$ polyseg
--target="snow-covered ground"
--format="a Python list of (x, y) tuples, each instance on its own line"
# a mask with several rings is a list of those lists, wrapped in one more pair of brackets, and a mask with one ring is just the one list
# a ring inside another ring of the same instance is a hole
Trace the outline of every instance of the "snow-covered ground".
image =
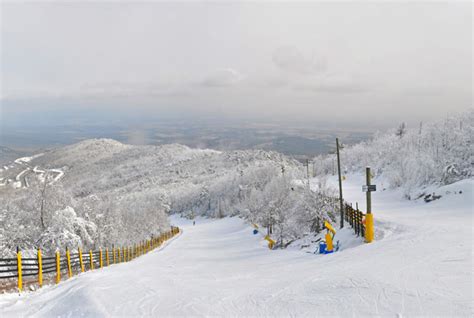
[[(47, 287), (32, 293), (1, 295), (0, 300), (0, 316), (95, 316), (309, 316), (444, 316), (457, 317), (473, 315), (472, 216), (473, 180), (465, 180), (438, 190), (445, 194), (442, 199), (428, 203), (402, 200), (400, 192), (387, 190), (374, 193), (373, 199), (376, 233), (376, 241), (371, 244), (355, 244), (331, 255), (316, 255), (297, 250), (268, 250), (260, 235), (252, 235), (252, 228), (236, 217), (218, 220), (198, 219), (195, 227), (187, 220), (172, 218), (172, 222), (184, 230), (182, 234), (169, 242), (161, 249), (128, 263), (79, 275), (57, 286)], [(363, 208), (364, 196), (360, 188), (364, 181), (363, 176), (349, 176), (344, 183), (345, 198)]]

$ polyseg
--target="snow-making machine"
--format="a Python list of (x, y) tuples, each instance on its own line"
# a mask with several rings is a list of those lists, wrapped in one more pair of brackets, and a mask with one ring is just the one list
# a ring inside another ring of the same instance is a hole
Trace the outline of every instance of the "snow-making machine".
[(328, 254), (338, 250), (339, 248), (339, 242), (338, 240), (335, 248), (333, 242), (336, 231), (332, 225), (327, 221), (324, 222), (324, 227), (327, 231), (325, 235), (325, 240), (320, 242), (319, 245), (319, 254)]

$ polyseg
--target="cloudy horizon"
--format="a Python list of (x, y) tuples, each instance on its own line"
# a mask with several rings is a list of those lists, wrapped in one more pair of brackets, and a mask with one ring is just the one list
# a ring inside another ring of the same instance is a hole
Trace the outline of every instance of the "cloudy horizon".
[(376, 127), (389, 127), (402, 120), (413, 123), (439, 119), (452, 112), (461, 112), (472, 106), (472, 6), (471, 2), (437, 3), (424, 2), (414, 3), (324, 2), (302, 3), (167, 3), (163, 2), (133, 3), (2, 3), (1, 60), (1, 114), (3, 123), (24, 122), (23, 114), (51, 116), (56, 112), (71, 118), (80, 113), (88, 118), (100, 116), (105, 120), (121, 114), (122, 118), (138, 113), (145, 117), (236, 118), (274, 121), (325, 122), (331, 125), (372, 125)]

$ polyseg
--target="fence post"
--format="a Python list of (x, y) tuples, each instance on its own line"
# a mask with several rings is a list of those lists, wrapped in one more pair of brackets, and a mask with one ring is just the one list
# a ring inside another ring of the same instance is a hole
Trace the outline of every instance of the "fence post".
[(66, 254), (68, 270), (68, 277), (71, 278), (72, 276), (72, 272), (70, 256), (70, 252), (67, 246), (66, 250)]
[(109, 266), (110, 264), (109, 259), (109, 255), (108, 248), (106, 248), (106, 266)]
[(18, 282), (18, 288), (19, 292), (21, 292), (23, 288), (22, 273), (22, 257), (20, 249), (17, 246), (17, 264)]
[(42, 258), (41, 249), (38, 248), (37, 253), (38, 271), (38, 281), (39, 287), (42, 287), (43, 281), (42, 262)]
[(103, 268), (103, 255), (102, 248), (99, 248), (99, 258), (100, 258), (99, 262), (100, 268)]
[(122, 262), (121, 261), (121, 252), (120, 254), (121, 250), (120, 247), (118, 248), (117, 249), (118, 263)]
[(113, 251), (112, 249), (113, 255), (113, 264), (116, 264), (116, 253), (114, 245), (113, 246)]
[(93, 258), (92, 251), (90, 248), (89, 254), (90, 266), (90, 270), (93, 270), (94, 269)]
[(81, 269), (81, 272), (84, 272), (84, 268), (83, 257), (81, 248), (78, 248), (79, 258), (80, 265)]
[(126, 262), (127, 262), (127, 251), (126, 247), (124, 247), (122, 248), (123, 252), (123, 261)]
[(58, 250), (56, 252), (56, 284), (58, 284), (59, 283), (61, 279), (60, 266), (60, 254)]

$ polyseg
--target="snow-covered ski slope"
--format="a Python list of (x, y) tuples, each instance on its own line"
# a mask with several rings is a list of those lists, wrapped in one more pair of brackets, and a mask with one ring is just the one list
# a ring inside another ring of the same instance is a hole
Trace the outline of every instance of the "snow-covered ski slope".
[[(217, 316), (221, 317), (264, 316), (272, 317), (303, 316), (311, 317), (320, 316), (428, 316), (460, 317), (473, 315), (472, 264), (472, 180), (466, 180), (443, 188), (437, 193), (450, 192), (441, 199), (427, 204), (423, 202), (401, 201), (399, 193), (387, 190), (376, 192), (373, 197), (377, 241), (372, 244), (360, 244), (331, 255), (314, 255), (295, 250), (268, 250), (260, 235), (252, 235), (250, 227), (238, 218), (215, 220), (198, 219), (195, 227), (189, 221), (173, 218), (172, 222), (184, 230), (181, 235), (167, 243), (163, 248), (131, 262), (80, 275), (59, 285), (20, 295), (0, 295), (0, 316), (89, 317), (118, 316)], [(363, 194), (360, 189), (364, 177), (349, 176), (344, 185), (346, 199), (363, 202)]]

